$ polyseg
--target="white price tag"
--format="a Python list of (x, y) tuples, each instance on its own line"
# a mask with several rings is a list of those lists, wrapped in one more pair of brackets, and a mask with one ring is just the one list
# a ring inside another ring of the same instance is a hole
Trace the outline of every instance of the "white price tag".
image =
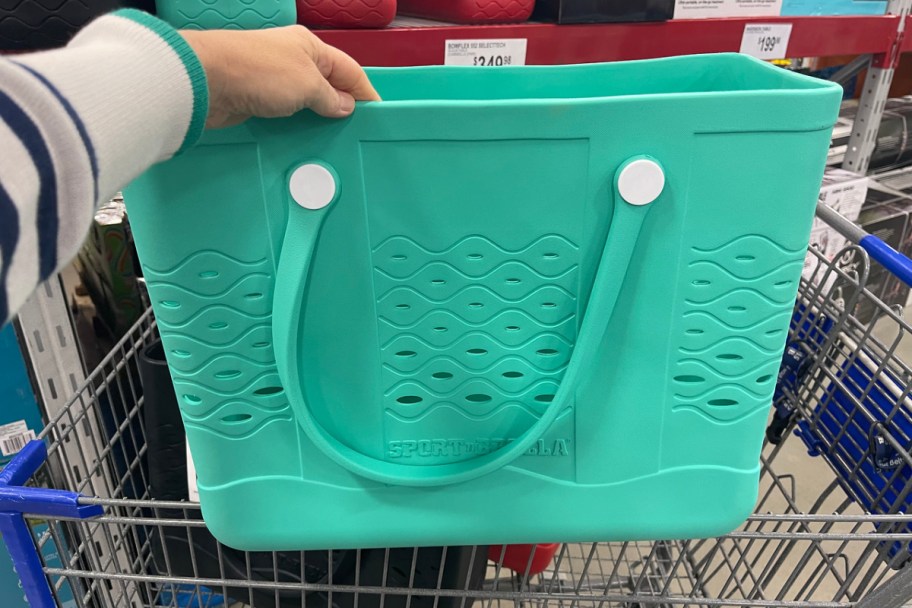
[(741, 43), (740, 52), (762, 59), (778, 59), (787, 57), (787, 53), (790, 35), (792, 30), (792, 24), (747, 24), (744, 29)]
[(518, 66), (525, 65), (527, 45), (527, 39), (482, 39), (480, 40), (446, 40), (445, 57), (444, 65), (467, 66)]
[(30, 441), (36, 439), (36, 435), (34, 431), (30, 430), (24, 420), (20, 420), (12, 423), (0, 426), (0, 453), (5, 457), (11, 456), (17, 453)]

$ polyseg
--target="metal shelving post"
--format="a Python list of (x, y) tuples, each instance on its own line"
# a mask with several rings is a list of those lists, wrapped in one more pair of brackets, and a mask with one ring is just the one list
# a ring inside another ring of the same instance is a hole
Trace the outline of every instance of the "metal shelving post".
[(907, 17), (912, 6), (912, 0), (889, 0), (888, 13), (899, 17), (897, 34), (890, 49), (886, 52), (872, 57), (865, 81), (857, 113), (843, 163), (843, 168), (854, 172), (863, 174), (867, 172), (875, 146), (884, 110), (885, 103), (888, 98), (895, 70), (899, 62)]

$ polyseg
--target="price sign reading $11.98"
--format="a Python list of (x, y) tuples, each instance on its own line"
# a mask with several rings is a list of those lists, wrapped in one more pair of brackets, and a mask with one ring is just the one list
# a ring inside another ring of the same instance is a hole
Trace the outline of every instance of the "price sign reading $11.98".
[(471, 66), (518, 66), (525, 65), (527, 43), (527, 39), (482, 39), (478, 40), (446, 40), (444, 65)]
[(747, 24), (744, 29), (741, 43), (740, 52), (762, 59), (779, 59), (787, 57), (787, 53), (792, 24)]

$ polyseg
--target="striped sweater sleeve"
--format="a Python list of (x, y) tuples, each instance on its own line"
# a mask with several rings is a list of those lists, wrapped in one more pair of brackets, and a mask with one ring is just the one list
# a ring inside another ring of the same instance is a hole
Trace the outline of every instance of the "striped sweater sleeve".
[(145, 13), (128, 9), (101, 17), (82, 30), (66, 48), (0, 59), (0, 277), (0, 325), (9, 320), (37, 285), (75, 256), (91, 223), (96, 207), (152, 164), (166, 159), (194, 144), (201, 134), (208, 110), (208, 94), (204, 71), (195, 55), (181, 36), (167, 24)]

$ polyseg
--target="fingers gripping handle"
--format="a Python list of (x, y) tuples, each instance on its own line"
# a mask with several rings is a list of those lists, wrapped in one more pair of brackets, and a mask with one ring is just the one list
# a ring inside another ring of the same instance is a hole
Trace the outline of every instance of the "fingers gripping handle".
[(329, 205), (338, 198), (338, 178), (330, 168), (320, 163), (300, 165), (291, 175), (289, 185), (292, 201), (278, 266), (273, 314), (273, 333), (279, 375), (297, 419), (310, 440), (331, 459), (352, 472), (382, 483), (417, 486), (437, 486), (471, 480), (503, 467), (527, 451), (548, 429), (561, 413), (571, 405), (577, 388), (608, 327), (647, 214), (664, 188), (664, 172), (657, 162), (647, 157), (636, 157), (623, 164), (614, 177), (615, 204), (610, 228), (600, 259), (588, 305), (567, 369), (555, 396), (547, 410), (528, 430), (499, 450), (462, 462), (422, 466), (404, 465), (371, 457), (350, 448), (325, 431), (309, 410), (302, 379), (300, 355), (302, 351), (300, 324), (304, 316), (311, 259)]

